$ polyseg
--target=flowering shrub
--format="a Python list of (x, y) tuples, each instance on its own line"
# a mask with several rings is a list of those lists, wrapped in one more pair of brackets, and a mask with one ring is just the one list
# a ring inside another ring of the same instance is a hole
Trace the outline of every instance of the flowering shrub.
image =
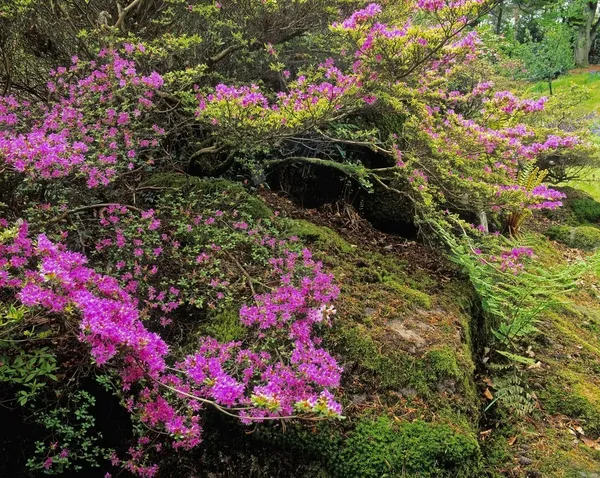
[[(421, 214), (432, 214), (440, 205), (455, 210), (494, 214), (507, 221), (511, 214), (523, 208), (538, 209), (559, 206), (560, 194), (542, 185), (534, 191), (519, 187), (517, 177), (519, 170), (545, 156), (577, 147), (581, 141), (573, 136), (541, 132), (523, 123), (523, 119), (543, 110), (547, 98), (535, 100), (519, 98), (509, 91), (493, 91), (493, 82), (482, 82), (461, 90), (453, 89), (455, 79), (461, 75), (465, 65), (476, 62), (480, 43), (476, 33), (466, 29), (470, 19), (486, 8), (480, 1), (463, 2), (420, 2), (403, 18), (396, 18), (389, 25), (378, 20), (386, 13), (379, 4), (371, 4), (332, 26), (349, 48), (356, 48), (351, 62), (345, 48), (338, 59), (331, 58), (290, 82), (290, 90), (274, 94), (275, 101), (269, 100), (269, 93), (255, 85), (249, 87), (217, 86), (214, 91), (198, 95), (197, 119), (208, 124), (214, 138), (238, 147), (270, 145), (275, 148), (282, 142), (311, 141), (311, 135), (304, 132), (314, 130), (333, 143), (363, 144), (372, 148), (383, 157), (387, 167), (367, 169), (368, 178), (386, 187), (397, 177), (404, 177), (413, 188), (403, 192), (416, 203)], [(369, 109), (402, 118), (403, 136), (392, 130), (387, 135), (376, 125), (345, 135), (327, 125)], [(425, 16), (427, 22), (413, 22), (413, 15)], [(290, 78), (290, 72), (285, 70), (284, 78)]]
[[(19, 102), (13, 97), (0, 98), (0, 156), (5, 164), (15, 171), (37, 179), (55, 179), (69, 176), (84, 177), (89, 188), (109, 184), (119, 171), (125, 171), (141, 164), (152, 164), (152, 157), (144, 158), (144, 152), (158, 145), (158, 139), (164, 131), (160, 126), (147, 124), (155, 93), (164, 84), (161, 76), (155, 72), (145, 76), (138, 73), (134, 62), (114, 50), (101, 50), (96, 60), (84, 65), (77, 57), (73, 57), (70, 68), (61, 67), (51, 73), (52, 80), (48, 82), (48, 89), (55, 99), (49, 106), (33, 104), (26, 101)], [(126, 43), (124, 52), (129, 52), (134, 48)]]
[[(239, 417), (245, 422), (271, 418), (316, 417), (336, 417), (342, 412), (330, 391), (339, 386), (341, 370), (334, 358), (319, 346), (318, 327), (328, 324), (335, 311), (331, 305), (338, 293), (331, 276), (322, 272), (320, 263), (314, 261), (306, 249), (301, 255), (288, 251), (283, 257), (273, 259), (273, 277), (280, 282), (271, 292), (255, 296), (255, 305), (244, 306), (240, 313), (242, 322), (256, 338), (252, 349), (243, 348), (241, 342), (220, 343), (209, 337), (201, 338), (197, 352), (177, 361), (169, 357), (169, 347), (159, 335), (147, 329), (143, 322), (143, 313), (138, 308), (139, 301), (109, 276), (99, 274), (87, 266), (85, 257), (51, 241), (43, 234), (32, 240), (27, 223), (23, 223), (8, 233), (0, 247), (0, 287), (12, 291), (23, 305), (80, 320), (79, 340), (87, 344), (96, 365), (102, 366), (110, 362), (118, 368), (123, 391), (135, 391), (127, 403), (128, 410), (152, 429), (163, 429), (173, 437), (173, 447), (192, 448), (201, 441), (201, 428), (198, 414), (204, 406), (210, 405)], [(143, 476), (152, 476), (157, 469), (140, 465), (134, 457), (126, 463), (126, 468)]]

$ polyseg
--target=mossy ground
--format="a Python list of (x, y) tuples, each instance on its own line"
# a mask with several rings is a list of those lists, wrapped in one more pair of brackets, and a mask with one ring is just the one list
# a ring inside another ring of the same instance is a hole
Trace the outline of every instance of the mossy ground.
[[(504, 469), (510, 476), (563, 477), (588, 477), (600, 473), (600, 432), (600, 276), (597, 271), (586, 274), (578, 284), (578, 288), (563, 299), (561, 303), (545, 313), (538, 326), (539, 332), (532, 342), (530, 353), (536, 364), (527, 369), (525, 376), (536, 400), (536, 409), (530, 417), (520, 420), (496, 410), (497, 415), (490, 423), (491, 432), (489, 442), (481, 446), (490, 465), (495, 455), (499, 460), (497, 469)], [(531, 234), (521, 239), (536, 250), (537, 259), (548, 268), (559, 267), (575, 260), (586, 260), (586, 247), (577, 247), (571, 242), (569, 247), (536, 234)], [(580, 217), (569, 228), (584, 224), (591, 229), (599, 231)], [(573, 201), (566, 200), (566, 214), (574, 214)], [(576, 192), (572, 196), (579, 197)]]
[[(463, 277), (440, 255), (420, 244), (378, 232), (356, 217), (302, 210), (266, 190), (261, 195), (267, 204), (236, 185), (223, 197), (228, 184), (219, 182), (218, 201), (232, 202), (229, 207), (253, 209), (258, 216), (274, 220), (273, 209), (280, 211), (276, 222), (284, 235), (297, 235), (335, 276), (341, 288), (334, 324), (323, 340), (344, 367), (343, 384), (338, 394), (344, 406), (345, 420), (335, 422), (261, 425), (250, 429), (210, 412), (206, 422), (205, 447), (196, 456), (173, 458), (179, 467), (197, 468), (198, 464), (214, 476), (341, 477), (501, 477), (577, 477), (600, 471), (600, 453), (584, 443), (579, 431), (594, 440), (600, 436), (600, 294), (594, 277), (586, 277), (583, 286), (562, 305), (545, 315), (531, 349), (539, 365), (527, 371), (527, 380), (538, 401), (536, 411), (527, 419), (516, 417), (496, 406), (484, 413), (483, 380), (475, 366), (478, 347), (477, 300)], [(244, 330), (236, 324), (236, 307), (209, 313), (197, 332), (228, 340), (243, 340)], [(535, 248), (539, 261), (549, 268), (585, 254), (533, 233), (522, 238)], [(201, 184), (193, 193), (213, 194)]]

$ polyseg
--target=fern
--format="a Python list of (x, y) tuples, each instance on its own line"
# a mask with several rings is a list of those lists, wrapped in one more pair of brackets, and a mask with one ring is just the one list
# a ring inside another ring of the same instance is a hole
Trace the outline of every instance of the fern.
[[(489, 364), (490, 369), (495, 371), (496, 401), (500, 401), (516, 413), (525, 414), (533, 410), (533, 402), (520, 377), (523, 367), (535, 362), (519, 353), (527, 337), (539, 331), (537, 326), (541, 317), (546, 310), (562, 303), (562, 296), (575, 288), (578, 280), (585, 272), (600, 266), (600, 253), (564, 267), (547, 268), (534, 260), (528, 262), (524, 270), (516, 274), (508, 270), (504, 271), (481, 259), (481, 255), (473, 253), (476, 248), (471, 238), (466, 235), (459, 239), (438, 223), (434, 223), (434, 229), (451, 249), (451, 260), (460, 266), (471, 282), (479, 297), (486, 321), (490, 326), (493, 339), (492, 346), (497, 359), (501, 362)], [(525, 172), (521, 179), (527, 188), (544, 178), (537, 167)], [(512, 246), (517, 245), (511, 240), (507, 240), (507, 245)]]
[[(525, 189), (525, 191), (530, 192), (542, 183), (548, 174), (548, 170), (543, 170), (531, 163), (526, 163), (518, 173), (517, 184)], [(511, 213), (507, 220), (507, 225), (510, 235), (517, 235), (521, 227), (527, 218), (531, 215), (531, 211), (527, 208), (522, 210)]]
[(496, 379), (493, 386), (496, 390), (496, 395), (495, 399), (488, 408), (496, 401), (502, 402), (504, 406), (517, 416), (525, 416), (529, 414), (534, 410), (535, 406), (534, 398), (527, 390), (520, 376), (516, 373), (512, 373)]

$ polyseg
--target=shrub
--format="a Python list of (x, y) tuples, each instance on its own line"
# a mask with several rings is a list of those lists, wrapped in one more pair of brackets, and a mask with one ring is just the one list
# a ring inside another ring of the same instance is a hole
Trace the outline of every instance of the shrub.
[(600, 203), (590, 198), (584, 198), (580, 199), (576, 199), (569, 201), (568, 205), (578, 219), (583, 222), (595, 223), (600, 221)]

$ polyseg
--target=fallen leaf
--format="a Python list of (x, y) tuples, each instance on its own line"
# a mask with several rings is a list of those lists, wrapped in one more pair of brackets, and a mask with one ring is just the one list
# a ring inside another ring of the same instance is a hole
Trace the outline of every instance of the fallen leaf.
[(587, 437), (581, 435), (580, 440), (587, 446), (595, 450), (600, 451), (600, 444), (593, 440)]
[(483, 395), (489, 400), (493, 400), (494, 398), (492, 394), (489, 389), (490, 388), (486, 388), (486, 389)]
[(513, 446), (517, 440), (517, 436), (514, 436), (507, 441), (507, 442), (509, 446)]
[(535, 362), (537, 363), (528, 366), (527, 369), (538, 369), (542, 367), (542, 362), (540, 361)]

